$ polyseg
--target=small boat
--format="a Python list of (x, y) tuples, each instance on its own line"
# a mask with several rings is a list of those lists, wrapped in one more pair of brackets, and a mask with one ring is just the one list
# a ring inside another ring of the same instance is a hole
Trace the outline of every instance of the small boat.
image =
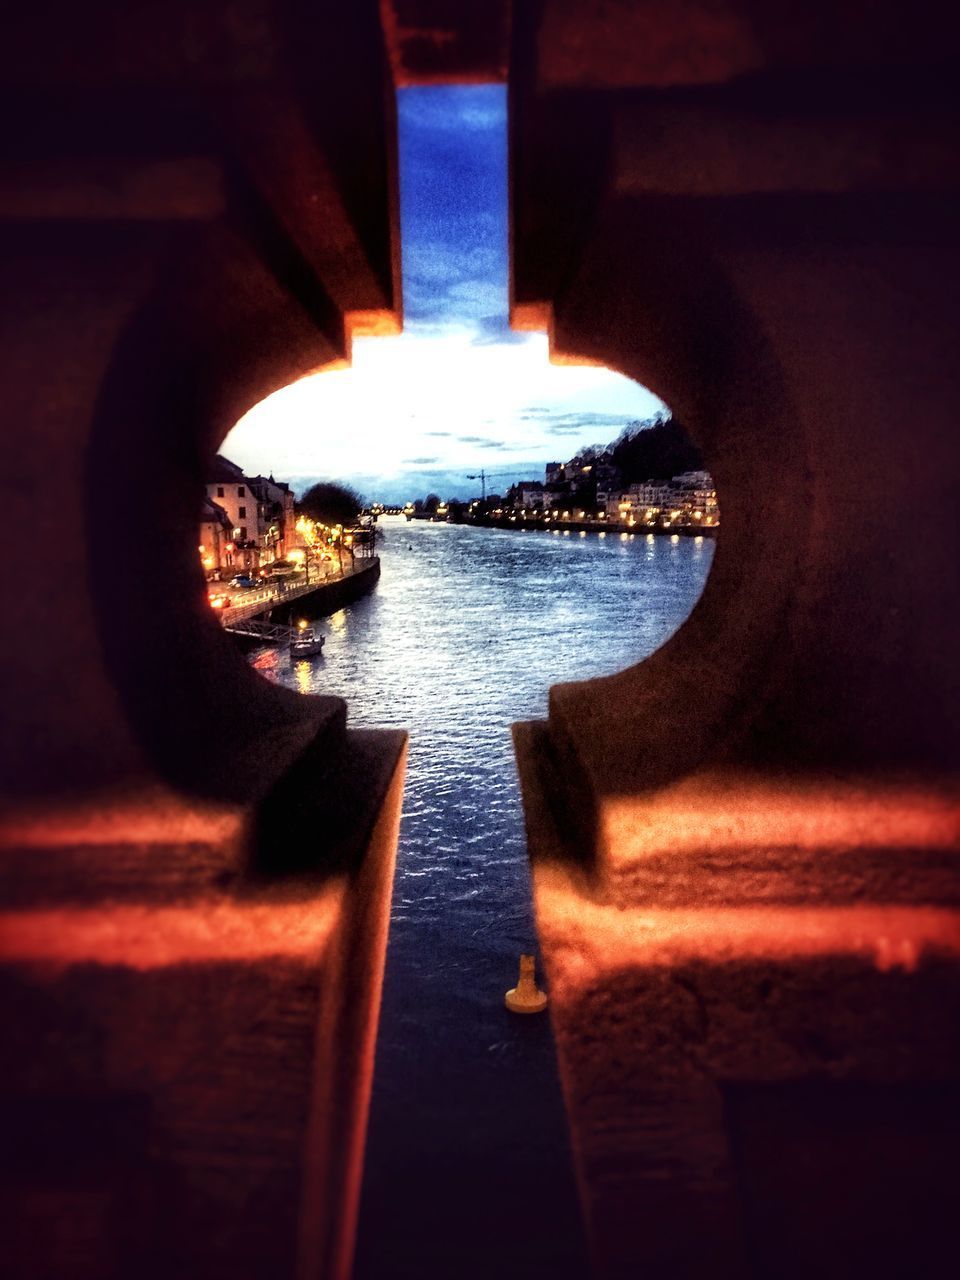
[(318, 634), (302, 620), (290, 640), (290, 655), (292, 659), (307, 658), (321, 654), (325, 638), (322, 634)]

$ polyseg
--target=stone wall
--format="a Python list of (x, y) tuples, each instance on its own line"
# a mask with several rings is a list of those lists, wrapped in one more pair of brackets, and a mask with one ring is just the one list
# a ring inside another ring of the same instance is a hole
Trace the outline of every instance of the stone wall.
[(209, 615), (193, 525), (208, 461), (241, 413), (293, 378), (349, 360), (352, 333), (397, 331), (400, 315), (393, 84), (510, 78), (513, 324), (549, 328), (555, 359), (600, 361), (653, 387), (691, 428), (717, 484), (725, 519), (706, 592), (687, 624), (651, 659), (608, 680), (554, 688), (548, 723), (517, 732), (539, 921), (582, 1194), (599, 1275), (931, 1275), (952, 1240), (946, 1195), (957, 1083), (956, 652), (956, 15), (935, 5), (518, 0), (493, 6), (304, 2), (65, 6), (49, 0), (13, 12), (0, 56), (7, 135), (0, 198), (7, 531), (2, 756), (5, 768), (3, 961), (8, 1010), (4, 1106), (13, 1275), (265, 1274), (347, 1274), (399, 797), (401, 740), (353, 733), (338, 699), (302, 699), (257, 679)]
[(8, 527), (3, 678), (2, 957), (5, 1021), (15, 1028), (4, 1044), (4, 1271), (16, 1276), (349, 1274), (403, 772), (403, 734), (352, 732), (340, 699), (299, 697), (258, 678), (212, 616), (196, 554), (196, 518), (210, 461), (231, 425), (259, 399), (303, 374), (349, 361), (351, 334), (400, 328), (392, 82), (376, 4), (171, 3), (160, 8), (98, 0), (81, 10), (55, 3), (18, 7), (8, 18), (0, 67), (6, 129), (0, 186), (4, 448)]
[(957, 1120), (957, 903), (957, 522), (947, 477), (956, 467), (956, 274), (954, 122), (943, 50), (952, 47), (955, 16), (899, 6), (640, 6), (547, 1), (516, 6), (511, 74), (514, 323), (548, 327), (556, 359), (601, 361), (657, 390), (691, 431), (716, 482), (724, 519), (707, 588), (689, 620), (654, 657), (612, 678), (553, 688), (548, 723), (516, 731), (539, 916), (571, 1124), (598, 1275), (933, 1275), (950, 1250), (947, 1139)]

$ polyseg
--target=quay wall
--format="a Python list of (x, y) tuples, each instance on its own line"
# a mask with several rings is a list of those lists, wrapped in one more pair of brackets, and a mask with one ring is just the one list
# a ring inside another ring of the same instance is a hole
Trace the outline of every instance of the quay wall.
[(373, 589), (380, 576), (380, 557), (371, 557), (335, 578), (319, 582), (308, 588), (302, 583), (280, 596), (272, 596), (223, 610), (220, 615), (221, 624), (228, 632), (233, 643), (245, 650), (258, 646), (263, 640), (240, 634), (231, 628), (252, 620), (291, 624), (295, 618), (307, 617), (313, 619), (328, 616), (356, 600)]
[(680, 526), (670, 527), (639, 525), (630, 526), (617, 521), (583, 519), (579, 520), (546, 520), (534, 517), (496, 517), (488, 516), (468, 519), (464, 523), (480, 527), (511, 529), (530, 529), (548, 532), (558, 531), (627, 533), (637, 535), (652, 533), (659, 536), (677, 534), (681, 536), (701, 536), (716, 537), (720, 526)]
[(332, 580), (319, 583), (314, 590), (280, 602), (272, 601), (265, 607), (262, 616), (272, 621), (279, 622), (287, 621), (291, 615), (304, 615), (314, 618), (325, 617), (352, 603), (373, 589), (380, 577), (380, 557), (374, 556), (367, 562), (355, 566), (352, 572)]

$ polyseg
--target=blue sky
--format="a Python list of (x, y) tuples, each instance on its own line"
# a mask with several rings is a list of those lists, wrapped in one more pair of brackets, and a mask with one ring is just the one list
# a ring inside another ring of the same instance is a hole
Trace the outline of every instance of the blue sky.
[(569, 458), (583, 445), (609, 442), (631, 420), (648, 418), (662, 408), (660, 400), (631, 380), (602, 369), (550, 365), (546, 335), (512, 332), (508, 325), (508, 268), (506, 91), (502, 85), (411, 88), (398, 94), (402, 247), (405, 324), (401, 337), (355, 339), (352, 367), (311, 375), (267, 398), (245, 415), (228, 436), (221, 451), (252, 473), (271, 472), (301, 490), (319, 478), (349, 482), (372, 500), (399, 502), (434, 491), (445, 497), (477, 497), (478, 485), (466, 476), (481, 469), (505, 474), (487, 486), (504, 489), (518, 478), (542, 478), (545, 462)]

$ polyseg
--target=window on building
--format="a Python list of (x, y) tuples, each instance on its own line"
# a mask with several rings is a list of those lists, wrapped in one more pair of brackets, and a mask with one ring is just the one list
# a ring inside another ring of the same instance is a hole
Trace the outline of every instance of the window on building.
[(224, 490), (223, 486), (217, 486), (217, 497), (222, 498), (224, 497)]
[(244, 518), (246, 515), (246, 506), (241, 505), (238, 510), (239, 517)]
[(240, 540), (244, 542), (247, 540), (247, 531), (246, 527), (241, 527), (240, 532)]
[(245, 497), (245, 487), (241, 485), (238, 488), (238, 497)]

